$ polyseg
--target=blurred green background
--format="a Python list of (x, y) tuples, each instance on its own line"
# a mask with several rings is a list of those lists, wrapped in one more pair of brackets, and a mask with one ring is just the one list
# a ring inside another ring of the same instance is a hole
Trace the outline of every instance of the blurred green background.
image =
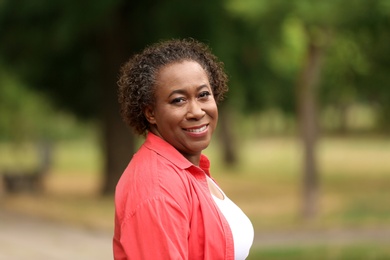
[[(131, 55), (149, 44), (165, 39), (191, 37), (207, 43), (224, 64), (229, 77), (229, 93), (220, 108), (220, 122), (212, 144), (205, 152), (211, 159), (213, 176), (224, 190), (247, 214), (254, 224), (256, 236), (250, 259), (390, 259), (390, 158), (390, 0), (315, 1), (307, 0), (285, 1), (280, 0), (150, 1), (100, 0), (94, 1), (0, 0), (0, 173), (14, 180), (15, 190), (10, 190), (4, 176), (0, 190), (0, 209), (62, 222), (73, 225), (112, 232), (113, 224), (113, 195), (116, 183), (125, 166), (142, 141), (121, 122), (116, 96), (116, 82), (120, 67)], [(329, 231), (337, 233), (325, 239)], [(345, 241), (339, 242), (335, 238), (346, 237)]]

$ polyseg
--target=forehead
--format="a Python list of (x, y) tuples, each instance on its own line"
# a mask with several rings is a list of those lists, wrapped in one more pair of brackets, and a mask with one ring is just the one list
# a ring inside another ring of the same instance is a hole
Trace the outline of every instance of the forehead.
[(156, 81), (157, 85), (168, 85), (185, 84), (183, 85), (192, 84), (196, 84), (203, 81), (203, 84), (208, 83), (208, 76), (206, 72), (200, 64), (196, 61), (192, 61), (184, 60), (185, 61), (171, 63), (161, 68), (158, 72), (156, 76)]
[(192, 67), (204, 70), (200, 63), (194, 60), (177, 60), (179, 61), (174, 61), (170, 63), (164, 65), (159, 69), (157, 74), (158, 74), (162, 71), (176, 69), (174, 70), (181, 69), (188, 67)]

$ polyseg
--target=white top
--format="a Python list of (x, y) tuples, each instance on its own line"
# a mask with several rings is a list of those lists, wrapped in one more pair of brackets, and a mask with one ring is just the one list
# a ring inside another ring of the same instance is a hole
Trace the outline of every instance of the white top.
[(220, 190), (224, 197), (224, 199), (220, 199), (212, 194), (212, 196), (216, 204), (228, 222), (233, 235), (235, 260), (239, 260), (246, 259), (249, 254), (250, 249), (253, 243), (254, 237), (254, 229), (252, 224), (250, 220), (240, 208), (226, 196), (222, 190), (212, 181), (213, 184)]

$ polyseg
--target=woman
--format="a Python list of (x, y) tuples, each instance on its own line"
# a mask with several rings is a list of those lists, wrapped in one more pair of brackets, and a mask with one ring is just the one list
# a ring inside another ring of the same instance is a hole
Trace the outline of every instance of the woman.
[(121, 105), (123, 118), (138, 134), (146, 136), (146, 140), (131, 160), (116, 187), (115, 204), (115, 231), (113, 243), (115, 259), (246, 259), (253, 241), (253, 228), (251, 222), (239, 208), (226, 197), (210, 176), (209, 170), (210, 164), (206, 156), (201, 153), (209, 144), (218, 120), (217, 102), (221, 100), (227, 89), (227, 77), (223, 70), (223, 66), (204, 44), (190, 39), (165, 41), (151, 46), (133, 57), (122, 67), (119, 82), (119, 101)]

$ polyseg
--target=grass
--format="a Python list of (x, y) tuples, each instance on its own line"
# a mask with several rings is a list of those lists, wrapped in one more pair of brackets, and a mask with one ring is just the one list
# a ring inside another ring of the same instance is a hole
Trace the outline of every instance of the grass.
[[(303, 221), (301, 217), (301, 153), (300, 146), (296, 139), (288, 137), (265, 137), (261, 139), (243, 141), (239, 148), (240, 163), (234, 167), (223, 166), (217, 144), (213, 143), (205, 152), (211, 158), (213, 175), (228, 196), (239, 205), (251, 219), (257, 232), (303, 229), (355, 228), (386, 227), (390, 226), (390, 139), (378, 138), (342, 138), (330, 137), (322, 139), (318, 147), (318, 159), (320, 170), (320, 191), (319, 210), (317, 218), (309, 222)], [(100, 186), (100, 171), (102, 159), (97, 144), (90, 139), (78, 142), (58, 143), (55, 148), (54, 167), (46, 180), (44, 193), (36, 195), (23, 194), (16, 196), (0, 196), (0, 207), (21, 213), (40, 216), (90, 228), (112, 231), (113, 225), (113, 197), (100, 197), (98, 193)], [(388, 259), (390, 254), (389, 249), (378, 245), (346, 245), (338, 247), (320, 246), (314, 247), (254, 248), (250, 259), (285, 259), (285, 255), (290, 259)], [(0, 144), (0, 150), (3, 155), (0, 159), (0, 166), (11, 161), (6, 155), (7, 144)]]
[[(300, 215), (301, 203), (301, 150), (296, 140), (292, 138), (268, 138), (255, 141), (251, 140), (242, 144), (241, 157), (241, 164), (235, 169), (225, 169), (217, 165), (215, 169), (216, 177), (221, 185), (234, 200), (250, 216), (258, 230), (297, 228), (325, 228), (338, 226), (343, 227), (385, 225), (390, 225), (390, 150), (390, 140), (379, 138), (326, 138), (321, 141), (318, 147), (318, 158), (320, 170), (320, 190), (319, 213), (318, 218), (308, 225), (302, 222)], [(219, 161), (215, 151), (210, 151), (213, 161)]]
[(251, 260), (257, 259), (278, 260), (282, 260), (286, 259), (293, 260), (310, 260), (314, 259), (319, 260), (357, 260), (390, 259), (390, 250), (387, 245), (367, 244), (354, 244), (354, 245), (324, 246), (313, 246), (309, 247), (303, 246), (294, 247), (259, 249), (252, 250), (251, 255), (246, 259)]

